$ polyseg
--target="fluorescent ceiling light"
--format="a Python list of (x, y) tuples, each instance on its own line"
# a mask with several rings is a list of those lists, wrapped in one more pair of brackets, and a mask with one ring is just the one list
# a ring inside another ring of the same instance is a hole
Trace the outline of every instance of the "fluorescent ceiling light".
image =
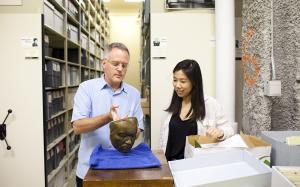
[(137, 3), (145, 1), (143, 0), (123, 0), (126, 2), (130, 2)]
[(106, 2), (104, 3), (109, 2), (110, 2), (110, 0), (103, 0), (103, 2)]

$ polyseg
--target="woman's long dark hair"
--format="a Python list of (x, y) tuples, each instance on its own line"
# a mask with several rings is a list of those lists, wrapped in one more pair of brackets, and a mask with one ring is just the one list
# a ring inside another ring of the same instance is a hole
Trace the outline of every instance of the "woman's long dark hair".
[[(192, 83), (191, 98), (191, 108), (187, 116), (192, 112), (191, 119), (194, 120), (199, 120), (197, 119), (203, 120), (205, 117), (205, 112), (206, 114), (204, 99), (203, 86), (201, 70), (199, 64), (194, 60), (189, 59), (185, 59), (177, 64), (173, 70), (173, 74), (181, 69), (188, 78)], [(171, 112), (171, 113), (176, 115), (180, 115), (180, 112), (182, 104), (182, 98), (178, 96), (174, 89), (172, 99), (170, 105), (166, 110), (166, 111)]]

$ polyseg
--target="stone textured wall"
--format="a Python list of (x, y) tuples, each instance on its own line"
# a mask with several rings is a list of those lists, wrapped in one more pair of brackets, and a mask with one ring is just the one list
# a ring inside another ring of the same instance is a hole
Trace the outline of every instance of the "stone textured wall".
[(276, 78), (282, 81), (282, 97), (272, 97), (264, 96), (264, 83), (271, 79), (271, 36), (271, 0), (243, 0), (243, 10), (242, 15), (243, 19), (242, 34), (242, 55), (244, 80), (243, 99), (243, 119), (242, 130), (246, 133), (257, 135), (262, 130), (300, 130), (300, 84), (299, 80), (300, 76), (300, 46), (299, 42), (300, 38), (300, 0), (273, 0), (274, 28), (273, 26), (274, 36), (274, 59), (276, 70)]
[(272, 112), (271, 116), (272, 122), (272, 130), (300, 130), (300, 113), (299, 108), (300, 102), (299, 95), (300, 97), (299, 83), (297, 80), (297, 75), (300, 71), (299, 66), (299, 54), (300, 50), (299, 46), (300, 36), (300, 0), (273, 0), (274, 28), (274, 57), (276, 65), (277, 78), (282, 81), (282, 96), (273, 99)]

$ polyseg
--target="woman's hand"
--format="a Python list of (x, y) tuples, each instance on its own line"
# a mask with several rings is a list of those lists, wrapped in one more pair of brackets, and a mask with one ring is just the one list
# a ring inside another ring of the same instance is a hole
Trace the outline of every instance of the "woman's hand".
[(206, 135), (218, 140), (221, 140), (223, 138), (224, 134), (223, 130), (218, 129), (214, 127), (209, 127), (206, 132)]

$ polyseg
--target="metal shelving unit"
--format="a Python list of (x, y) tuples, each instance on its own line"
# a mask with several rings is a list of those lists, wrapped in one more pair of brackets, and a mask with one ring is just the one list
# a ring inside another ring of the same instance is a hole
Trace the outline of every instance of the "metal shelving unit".
[(103, 54), (105, 45), (109, 43), (110, 25), (108, 11), (102, 1), (98, 0), (44, 0), (44, 24), (43, 28), (44, 64), (44, 106), (46, 113), (44, 121), (44, 132), (45, 136), (44, 140), (46, 145), (45, 156), (46, 179), (48, 187), (75, 186), (75, 174), (80, 137), (74, 134), (73, 130), (70, 123), (72, 113), (73, 101), (74, 96), (80, 83), (86, 80), (100, 77), (103, 72), (100, 64)]

